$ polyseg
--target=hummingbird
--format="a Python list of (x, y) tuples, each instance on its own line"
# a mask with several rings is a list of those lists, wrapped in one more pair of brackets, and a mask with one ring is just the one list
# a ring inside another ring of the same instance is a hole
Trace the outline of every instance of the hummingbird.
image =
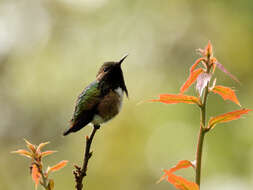
[(124, 95), (124, 92), (128, 98), (128, 91), (125, 84), (123, 73), (121, 67), (122, 63), (128, 55), (126, 55), (117, 62), (105, 62), (100, 68), (96, 76), (96, 80), (89, 84), (82, 92), (78, 97), (76, 103), (73, 115), (70, 121), (70, 128), (66, 130), (63, 134), (65, 136), (71, 133), (78, 131), (90, 123), (96, 128), (100, 128), (100, 125), (110, 120), (116, 116), (120, 112)]

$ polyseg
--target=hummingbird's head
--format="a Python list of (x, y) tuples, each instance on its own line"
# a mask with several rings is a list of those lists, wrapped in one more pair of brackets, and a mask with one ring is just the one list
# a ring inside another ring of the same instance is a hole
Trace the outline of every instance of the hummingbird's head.
[(97, 80), (103, 80), (103, 79), (108, 77), (110, 75), (114, 75), (116, 76), (120, 74), (121, 73), (122, 73), (121, 65), (124, 60), (128, 55), (125, 55), (124, 57), (119, 60), (121, 61), (115, 62), (105, 62), (100, 68), (96, 76)]
[(118, 62), (105, 62), (101, 67), (98, 72), (96, 76), (96, 79), (99, 81), (105, 81), (109, 83), (113, 86), (119, 86), (123, 88), (123, 91), (124, 89), (127, 95), (127, 90), (125, 86), (123, 74), (121, 67), (121, 63), (122, 64), (124, 60), (128, 55), (124, 55)]

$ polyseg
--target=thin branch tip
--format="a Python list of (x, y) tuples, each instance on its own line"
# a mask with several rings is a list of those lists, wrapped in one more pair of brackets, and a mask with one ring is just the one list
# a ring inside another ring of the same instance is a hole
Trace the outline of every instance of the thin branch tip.
[(82, 167), (77, 166), (79, 165), (74, 165), (75, 169), (77, 169), (73, 171), (73, 173), (75, 178), (76, 186), (75, 185), (76, 190), (82, 190), (83, 188), (83, 179), (86, 175), (87, 177), (87, 172), (88, 164), (89, 160), (93, 154), (92, 150), (91, 152), (90, 150), (92, 142), (96, 132), (100, 127), (100, 125), (94, 125), (93, 128), (92, 132), (90, 136), (86, 136), (86, 145), (84, 153), (83, 163)]

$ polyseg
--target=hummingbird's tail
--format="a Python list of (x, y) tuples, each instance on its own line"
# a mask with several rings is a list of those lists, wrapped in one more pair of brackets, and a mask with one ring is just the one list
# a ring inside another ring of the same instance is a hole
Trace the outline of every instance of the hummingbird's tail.
[(83, 125), (79, 122), (75, 123), (73, 123), (71, 127), (65, 131), (64, 130), (63, 136), (65, 136), (69, 134), (70, 133), (78, 131), (84, 127), (86, 125)]
[(84, 121), (83, 118), (81, 121), (81, 119), (74, 121), (72, 120), (70, 121), (71, 123), (70, 129), (69, 127), (65, 132), (64, 130), (63, 136), (65, 136), (69, 134), (69, 133), (76, 132), (83, 128), (84, 127), (89, 123), (91, 122), (92, 118), (92, 117), (88, 118), (87, 120), (87, 117)]
[(70, 127), (69, 130), (68, 128), (65, 132), (64, 130), (63, 136), (65, 136), (72, 132)]

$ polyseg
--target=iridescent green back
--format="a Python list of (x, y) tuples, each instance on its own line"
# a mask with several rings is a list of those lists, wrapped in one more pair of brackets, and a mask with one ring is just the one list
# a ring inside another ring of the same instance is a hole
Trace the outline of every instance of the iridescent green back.
[(101, 90), (99, 90), (99, 85), (98, 81), (94, 81), (88, 86), (84, 89), (84, 90), (79, 96), (77, 100), (75, 110), (73, 115), (72, 122), (74, 122), (79, 119), (79, 115), (80, 117), (84, 112), (88, 112), (94, 110), (94, 107), (99, 103), (101, 92)]

